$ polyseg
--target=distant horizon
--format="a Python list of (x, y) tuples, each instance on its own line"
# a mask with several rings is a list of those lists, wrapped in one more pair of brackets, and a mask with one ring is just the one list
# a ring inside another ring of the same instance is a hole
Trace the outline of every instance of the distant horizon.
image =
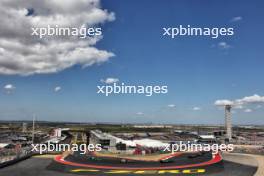
[[(204, 124), (194, 123), (196, 124), (188, 123), (152, 123), (127, 123), (109, 122), (87, 122), (81, 121), (83, 122), (73, 121), (53, 121), (39, 120), (34, 121), (37, 123), (56, 123), (60, 124), (61, 123), (78, 124), (88, 125), (91, 124), (101, 124), (118, 125), (165, 125), (169, 126), (182, 125), (186, 125), (205, 126), (225, 126), (225, 124), (224, 123), (216, 124)], [(31, 124), (33, 120), (0, 120), (0, 123), (7, 122), (5, 123), (11, 122), (16, 123), (27, 122), (31, 122)], [(234, 126), (264, 126), (264, 124), (231, 124)]]

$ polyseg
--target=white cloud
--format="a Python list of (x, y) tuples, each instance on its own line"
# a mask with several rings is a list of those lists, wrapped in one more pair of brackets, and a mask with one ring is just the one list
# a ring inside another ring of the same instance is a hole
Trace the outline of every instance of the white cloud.
[[(84, 23), (88, 27), (92, 27), (115, 19), (115, 14), (101, 8), (100, 0), (65, 0), (61, 1), (53, 0), (29, 0), (25, 1), (7, 0), (2, 0), (0, 3), (0, 9), (1, 13), (0, 20), (0, 74), (14, 75), (12, 74), (25, 75), (47, 73), (54, 73), (71, 67), (75, 65), (79, 65), (85, 67), (95, 64), (99, 64), (105, 62), (115, 54), (104, 50), (96, 49), (95, 44), (103, 37), (92, 37), (84, 39), (81, 39), (77, 37), (47, 37), (41, 40), (36, 36), (31, 36), (31, 27), (47, 27), (47, 25), (53, 26), (57, 25), (61, 27), (76, 27), (80, 28)], [(28, 15), (29, 11), (30, 8), (33, 13), (34, 14)]]
[(219, 41), (218, 46), (220, 49), (225, 49), (226, 50), (231, 48), (231, 45), (230, 45), (225, 42), (220, 42)]
[(9, 90), (14, 90), (15, 88), (16, 87), (11, 84), (8, 84), (4, 86), (4, 89)]
[(246, 106), (250, 104), (258, 104), (256, 107), (259, 108), (263, 107), (260, 104), (260, 103), (264, 103), (264, 96), (260, 96), (256, 94), (255, 94), (251, 96), (246, 96), (240, 99), (232, 100), (225, 100), (227, 99), (221, 100), (216, 100), (214, 104), (217, 106), (221, 106), (230, 105), (234, 107), (236, 109), (244, 109), (245, 107)]
[(14, 85), (10, 84), (6, 84), (4, 87), (5, 92), (9, 94), (10, 93), (16, 89), (16, 87)]
[(194, 112), (195, 111), (198, 111), (202, 109), (199, 107), (193, 107)]
[(238, 109), (243, 109), (245, 107), (243, 105), (235, 104), (234, 103), (233, 108)]
[(217, 106), (222, 106), (229, 105), (233, 105), (234, 103), (235, 102), (228, 100), (225, 99), (221, 100), (216, 100), (214, 104)]
[(54, 92), (58, 92), (61, 91), (62, 88), (59, 86), (58, 86), (54, 88)]
[(235, 17), (234, 17), (229, 21), (234, 22), (241, 21), (243, 18), (241, 16), (237, 16)]
[(119, 82), (119, 79), (117, 78), (106, 78), (105, 80), (103, 79), (100, 80), (102, 83), (111, 84)]
[(255, 94), (251, 96), (247, 96), (241, 99), (237, 99), (236, 102), (237, 104), (241, 104), (256, 103), (264, 103), (264, 96), (260, 96), (256, 94)]
[(144, 115), (144, 113), (142, 112), (137, 112), (136, 115)]
[(250, 109), (245, 109), (244, 112), (245, 112), (249, 113), (253, 111)]
[(177, 106), (174, 104), (169, 104), (168, 107), (171, 108), (175, 108)]

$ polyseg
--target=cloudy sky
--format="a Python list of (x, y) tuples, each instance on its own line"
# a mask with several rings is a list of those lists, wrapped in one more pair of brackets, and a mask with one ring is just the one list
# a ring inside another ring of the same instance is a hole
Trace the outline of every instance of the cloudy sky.
[[(263, 77), (264, 73), (263, 16), (264, 3), (260, 1), (240, 1), (238, 5), (236, 1), (225, 0), (220, 2), (188, 0), (173, 1), (161, 0), (152, 1), (148, 0), (132, 1), (66, 0), (62, 1), (52, 0), (31, 0), (20, 2), (13, 0), (1, 0), (0, 5), (0, 102), (0, 120), (20, 120), (31, 119), (32, 114), (36, 114), (39, 120), (97, 122), (143, 122), (166, 123), (223, 123), (223, 106), (227, 104), (233, 105), (233, 121), (238, 124), (264, 124), (264, 84)], [(53, 25), (81, 27), (84, 23), (87, 27), (102, 27), (103, 36), (82, 39), (72, 37), (39, 39), (35, 36), (31, 36), (31, 27), (41, 27), (49, 25)], [(131, 85), (167, 85), (169, 93), (165, 95), (156, 95), (149, 97), (138, 95), (118, 95), (105, 97), (96, 93), (98, 85), (124, 82)], [(193, 26), (206, 27), (234, 27), (235, 36), (224, 36), (214, 39), (207, 37), (184, 37), (176, 39), (164, 38), (162, 28), (189, 24)]]

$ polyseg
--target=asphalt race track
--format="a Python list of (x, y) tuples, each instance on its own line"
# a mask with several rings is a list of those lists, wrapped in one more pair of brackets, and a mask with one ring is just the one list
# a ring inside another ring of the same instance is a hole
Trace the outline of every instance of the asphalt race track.
[[(43, 156), (37, 157), (33, 157), (18, 163), (17, 164), (0, 169), (0, 176), (67, 176), (90, 175), (106, 176), (117, 175), (123, 176), (124, 175), (129, 175), (133, 176), (140, 175), (177, 175), (181, 176), (184, 175), (191, 176), (196, 175), (209, 176), (253, 176), (258, 167), (254, 166), (240, 164), (233, 162), (224, 160), (220, 162), (213, 164), (196, 167), (186, 168), (177, 167), (183, 164), (186, 165), (191, 165), (195, 163), (205, 163), (210, 161), (210, 156), (206, 154), (201, 157), (190, 158), (187, 156), (175, 157), (172, 162), (165, 163), (153, 162), (136, 162), (122, 163), (117, 160), (108, 160), (104, 158), (103, 160), (91, 159), (84, 158), (77, 155), (75, 156), (68, 156), (65, 160), (67, 164), (60, 162), (56, 161), (52, 158)], [(120, 169), (103, 168), (106, 166), (117, 167)], [(79, 163), (84, 164), (82, 167), (77, 164), (75, 165), (71, 163)], [(168, 166), (173, 168), (167, 169), (163, 169), (159, 167), (166, 167)], [(101, 167), (102, 165), (102, 168), (94, 168), (93, 165)], [(56, 160), (60, 159), (58, 156)], [(131, 169), (127, 169), (128, 166)]]

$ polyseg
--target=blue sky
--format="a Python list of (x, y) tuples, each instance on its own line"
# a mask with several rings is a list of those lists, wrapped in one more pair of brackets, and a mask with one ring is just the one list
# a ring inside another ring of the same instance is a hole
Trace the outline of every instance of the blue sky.
[[(205, 1), (187, 0), (175, 1), (161, 0), (152, 1), (148, 0), (130, 1), (115, 0), (115, 1), (102, 1), (102, 7), (115, 14), (115, 20), (102, 24), (104, 38), (96, 44), (96, 48), (109, 51), (116, 54), (106, 62), (83, 68), (78, 64), (56, 73), (42, 74), (37, 74), (26, 76), (0, 74), (0, 120), (20, 120), (31, 119), (32, 114), (36, 114), (39, 120), (66, 121), (131, 123), (135, 122), (172, 123), (223, 123), (224, 117), (224, 110), (215, 106), (214, 102), (219, 99), (233, 100), (256, 94), (264, 96), (263, 66), (264, 48), (263, 41), (264, 37), (263, 30), (264, 3), (260, 1)], [(169, 92), (165, 95), (155, 95), (148, 97), (141, 95), (114, 95), (107, 97), (97, 94), (96, 85), (102, 85), (101, 80), (109, 77), (117, 78), (122, 82), (133, 85), (167, 85)], [(162, 36), (163, 28), (189, 24), (198, 27), (234, 27), (235, 36), (221, 36), (215, 40), (209, 37), (184, 37), (173, 39)], [(233, 122), (239, 124), (263, 124), (264, 105), (254, 103), (248, 105), (242, 109), (234, 109)], [(8, 94), (3, 87), (8, 84), (12, 84), (15, 88)], [(56, 86), (61, 86), (60, 92), (53, 92)], [(222, 49), (219, 43), (224, 43), (227, 47)], [(237, 20), (231, 21), (235, 17), (241, 17)], [(176, 107), (169, 107), (170, 103)]]

